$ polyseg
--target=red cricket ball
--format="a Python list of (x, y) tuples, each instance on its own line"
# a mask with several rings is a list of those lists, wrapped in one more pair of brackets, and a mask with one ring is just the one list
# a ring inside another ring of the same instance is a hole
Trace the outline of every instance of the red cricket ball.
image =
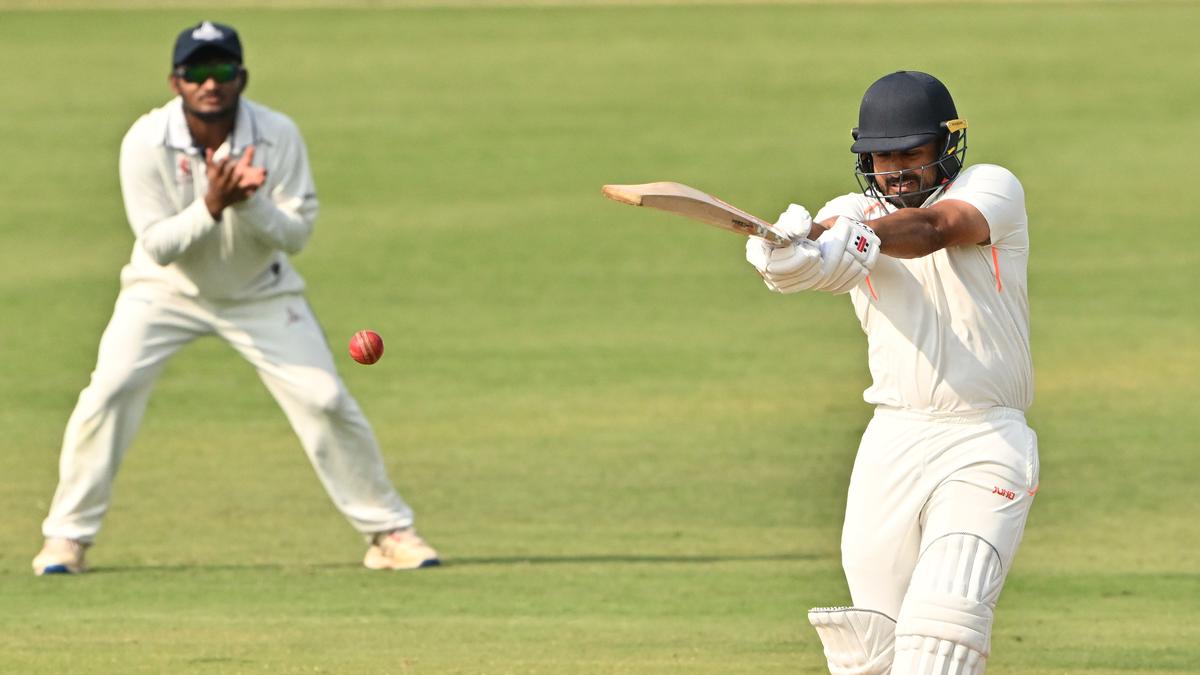
[(360, 330), (353, 335), (349, 344), (349, 353), (352, 358), (359, 363), (368, 365), (376, 363), (383, 355), (384, 347), (383, 340), (379, 334), (371, 330)]

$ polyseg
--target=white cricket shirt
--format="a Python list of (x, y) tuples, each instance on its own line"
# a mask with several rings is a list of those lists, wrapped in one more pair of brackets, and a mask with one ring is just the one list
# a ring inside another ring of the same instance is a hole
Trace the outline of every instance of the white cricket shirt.
[(123, 138), (120, 156), (120, 181), (128, 220), (136, 236), (131, 259), (120, 274), (123, 288), (138, 283), (161, 283), (184, 295), (219, 300), (251, 299), (304, 290), (304, 281), (288, 262), (288, 255), (300, 251), (311, 234), (318, 206), (304, 142), (295, 124), (286, 116), (242, 97), (232, 133), (215, 153), (215, 158), (240, 157), (249, 145), (255, 146), (254, 165), (267, 168), (266, 182), (250, 199), (226, 208), (218, 221), (212, 217), (203, 201), (207, 188), (204, 152), (193, 144), (179, 97), (139, 118)]
[[(951, 247), (917, 259), (902, 259), (881, 255), (868, 280), (849, 292), (868, 341), (869, 366), (873, 381), (863, 396), (868, 403), (931, 413), (980, 410), (998, 406), (1026, 410), (1033, 401), (1033, 377), (1029, 338), (1027, 275), (1029, 240), (1023, 188), (1014, 175), (1001, 166), (982, 164), (965, 168), (955, 181), (924, 203), (927, 207), (940, 200), (957, 199), (974, 205), (989, 222), (991, 244)], [(832, 199), (814, 217), (818, 223), (840, 215), (866, 222), (896, 210), (858, 192)]]

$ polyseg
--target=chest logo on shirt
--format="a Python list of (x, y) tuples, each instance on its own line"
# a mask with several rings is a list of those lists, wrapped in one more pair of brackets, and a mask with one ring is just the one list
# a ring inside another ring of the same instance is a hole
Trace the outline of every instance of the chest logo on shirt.
[(177, 178), (180, 183), (190, 181), (192, 174), (191, 164), (187, 156), (182, 155), (179, 157), (178, 168), (179, 170)]
[(304, 319), (301, 315), (290, 307), (286, 308), (286, 325), (290, 325), (301, 322)]

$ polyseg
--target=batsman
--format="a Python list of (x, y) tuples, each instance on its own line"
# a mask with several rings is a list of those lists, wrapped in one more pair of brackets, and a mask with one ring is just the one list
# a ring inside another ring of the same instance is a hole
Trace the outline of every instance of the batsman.
[(775, 226), (790, 236), (790, 243), (775, 246), (758, 237), (747, 239), (747, 258), (773, 292), (818, 291), (849, 295), (867, 338), (871, 383), (863, 398), (876, 409), (862, 437), (851, 476), (841, 543), (842, 562), (854, 606), (811, 609), (808, 617), (821, 638), (831, 674), (840, 675), (978, 675), (985, 671), (996, 602), (1014, 558), (1038, 486), (1039, 464), (1036, 436), (1024, 419), (1033, 394), (1027, 289), (1028, 225), (1022, 186), (1010, 171), (990, 163), (964, 167), (968, 130), (943, 82), (923, 72), (901, 71), (874, 81), (863, 97), (851, 147), (861, 191), (831, 199), (813, 218), (802, 206), (791, 204)]

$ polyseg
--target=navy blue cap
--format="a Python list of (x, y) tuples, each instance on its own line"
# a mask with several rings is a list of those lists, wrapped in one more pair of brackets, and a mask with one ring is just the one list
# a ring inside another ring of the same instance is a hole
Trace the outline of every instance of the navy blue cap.
[(944, 123), (957, 118), (956, 108), (950, 93), (943, 83), (931, 75), (917, 71), (900, 71), (882, 77), (868, 88), (860, 105), (859, 122), (853, 133), (855, 142), (850, 150), (855, 153), (887, 152), (908, 150), (935, 140), (945, 133)]
[(176, 66), (187, 63), (202, 50), (214, 52), (232, 57), (241, 63), (243, 59), (242, 45), (236, 31), (229, 25), (205, 21), (185, 29), (178, 35), (174, 48), (172, 65)]

